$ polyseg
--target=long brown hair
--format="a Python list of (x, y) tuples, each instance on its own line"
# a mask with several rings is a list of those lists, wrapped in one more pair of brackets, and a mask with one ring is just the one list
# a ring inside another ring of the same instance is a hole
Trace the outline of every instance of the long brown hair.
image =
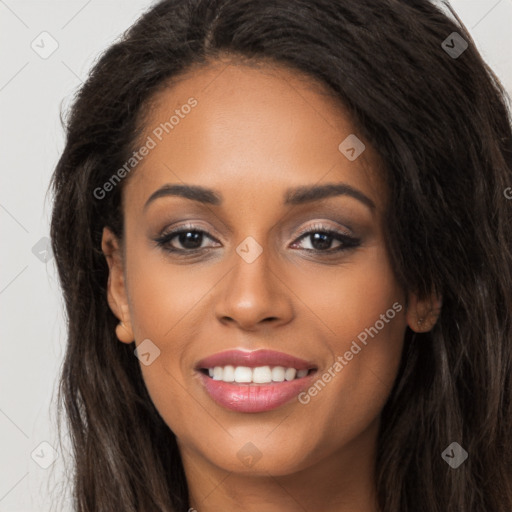
[[(396, 277), (405, 288), (425, 296), (433, 290), (443, 297), (442, 312), (433, 331), (415, 336), (408, 329), (400, 370), (382, 415), (376, 475), (380, 505), (383, 512), (510, 512), (512, 508), (512, 203), (505, 192), (512, 187), (512, 135), (508, 99), (501, 83), (482, 59), (466, 29), (450, 7), (451, 17), (427, 0), (164, 0), (155, 5), (101, 56), (74, 101), (66, 119), (66, 144), (51, 182), (54, 201), (50, 236), (67, 309), (68, 341), (59, 390), (59, 413), (65, 412), (74, 456), (73, 497), (76, 512), (187, 511), (187, 486), (175, 437), (157, 412), (146, 390), (133, 346), (118, 342), (115, 333), (116, 318), (107, 304), (108, 267), (100, 247), (102, 228), (109, 225), (120, 239), (124, 233), (121, 205), (123, 182), (101, 200), (94, 194), (132, 154), (141, 128), (140, 119), (154, 94), (192, 66), (201, 66), (224, 54), (252, 61), (270, 61), (304, 73), (324, 84), (350, 112), (360, 131), (381, 156), (391, 197), (386, 225), (387, 241)], [(441, 454), (455, 440), (468, 452), (468, 459), (455, 470), (444, 461)], [(456, 31), (469, 47), (456, 56), (442, 43)]]

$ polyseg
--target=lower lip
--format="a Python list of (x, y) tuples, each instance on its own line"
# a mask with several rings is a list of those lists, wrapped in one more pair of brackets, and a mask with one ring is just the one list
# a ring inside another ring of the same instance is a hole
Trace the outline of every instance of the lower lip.
[(288, 402), (310, 385), (311, 380), (316, 372), (311, 373), (305, 377), (291, 381), (276, 382), (271, 384), (249, 384), (227, 383), (223, 381), (215, 380), (201, 372), (199, 372), (201, 378), (207, 392), (216, 403), (228, 409), (239, 412), (252, 413), (263, 412), (278, 408)]

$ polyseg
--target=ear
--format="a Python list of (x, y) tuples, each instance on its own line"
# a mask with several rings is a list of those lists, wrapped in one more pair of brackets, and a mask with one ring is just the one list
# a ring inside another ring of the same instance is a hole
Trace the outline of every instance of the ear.
[(412, 330), (419, 333), (430, 331), (436, 323), (440, 314), (442, 305), (442, 298), (433, 293), (424, 299), (419, 299), (417, 294), (409, 294), (408, 307), (406, 314), (406, 317), (408, 325)]
[(103, 229), (101, 246), (109, 267), (109, 275), (107, 287), (107, 299), (110, 307), (115, 316), (121, 321), (116, 328), (116, 334), (119, 340), (124, 343), (130, 343), (134, 341), (134, 337), (131, 322), (123, 270), (123, 260), (119, 240), (108, 227), (104, 227)]

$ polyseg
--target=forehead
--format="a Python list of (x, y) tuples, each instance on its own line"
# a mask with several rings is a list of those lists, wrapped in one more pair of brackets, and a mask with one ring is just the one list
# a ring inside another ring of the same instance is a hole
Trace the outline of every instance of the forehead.
[[(346, 139), (357, 135), (357, 130), (343, 106), (322, 86), (307, 76), (283, 67), (264, 65), (250, 66), (230, 61), (217, 61), (206, 67), (195, 69), (185, 74), (154, 96), (143, 114), (143, 134), (138, 143), (152, 147), (137, 165), (126, 187), (131, 203), (141, 203), (157, 188), (166, 183), (188, 183), (221, 190), (226, 200), (260, 192), (268, 197), (287, 187), (343, 181), (374, 197), (379, 209), (383, 200), (379, 157), (368, 144), (356, 160), (350, 161), (339, 147)], [(277, 200), (283, 201), (280, 192)]]

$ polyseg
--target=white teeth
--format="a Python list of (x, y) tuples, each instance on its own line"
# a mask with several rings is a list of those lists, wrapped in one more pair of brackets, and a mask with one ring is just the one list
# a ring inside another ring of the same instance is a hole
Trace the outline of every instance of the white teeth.
[(231, 365), (226, 365), (225, 367), (217, 366), (213, 368), (208, 368), (208, 375), (214, 380), (229, 382), (262, 384), (274, 382), (292, 381), (297, 378), (302, 378), (308, 375), (309, 370), (305, 369), (297, 370), (294, 368), (287, 368), (280, 366), (271, 367), (267, 365), (253, 368), (242, 366), (235, 367)]
[(285, 379), (285, 368), (281, 366), (277, 366), (272, 369), (272, 381), (277, 382), (283, 382)]
[(297, 370), (294, 368), (287, 368), (285, 372), (285, 379), (288, 381), (294, 380), (296, 375)]
[(250, 383), (252, 380), (252, 373), (253, 373), (251, 368), (242, 366), (237, 366), (234, 373), (235, 382), (240, 383)]
[(272, 380), (272, 375), (271, 370), (269, 366), (265, 366), (261, 367), (257, 367), (253, 369), (252, 381), (255, 383), (270, 383)]
[(223, 374), (223, 379), (221, 379), (225, 382), (234, 382), (235, 380), (235, 369), (233, 366), (229, 365), (224, 367)]

